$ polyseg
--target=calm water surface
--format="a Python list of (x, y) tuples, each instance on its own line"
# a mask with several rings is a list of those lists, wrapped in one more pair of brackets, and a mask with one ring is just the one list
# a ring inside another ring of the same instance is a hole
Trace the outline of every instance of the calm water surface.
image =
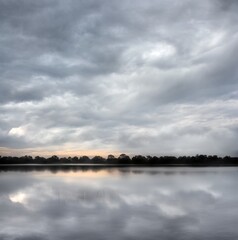
[(35, 171), (13, 170), (0, 170), (0, 240), (31, 240), (92, 239), (108, 239), (112, 240), (127, 239), (161, 239), (178, 240), (182, 239), (223, 240), (233, 240), (238, 239), (238, 168), (134, 168), (82, 169), (62, 171), (39, 170)]

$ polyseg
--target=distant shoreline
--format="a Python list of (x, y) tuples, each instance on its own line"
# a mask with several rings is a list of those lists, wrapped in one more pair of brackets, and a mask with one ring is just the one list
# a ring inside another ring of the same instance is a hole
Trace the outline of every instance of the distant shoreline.
[(0, 168), (3, 167), (67, 167), (93, 167), (91, 168), (98, 167), (104, 167), (108, 168), (113, 167), (238, 167), (238, 164), (93, 164), (95, 163), (83, 164), (79, 163), (77, 164), (73, 163), (63, 164), (65, 163), (59, 164), (53, 164), (49, 163), (41, 164), (23, 163), (25, 164), (0, 164)]
[(74, 167), (98, 167), (96, 166), (105, 167), (131, 167), (135, 166), (138, 167), (142, 166), (155, 167), (201, 167), (238, 166), (238, 157), (229, 157), (231, 156), (220, 157), (216, 155), (207, 155), (185, 156), (176, 157), (174, 156), (148, 156), (136, 155), (132, 157), (125, 154), (121, 154), (117, 157), (111, 154), (106, 158), (99, 156), (97, 156), (90, 158), (88, 156), (74, 157), (59, 157), (55, 155), (48, 158), (38, 156), (34, 157), (30, 156), (15, 157), (9, 156), (0, 156), (0, 166), (32, 166), (39, 167), (44, 166), (65, 167), (69, 166)]

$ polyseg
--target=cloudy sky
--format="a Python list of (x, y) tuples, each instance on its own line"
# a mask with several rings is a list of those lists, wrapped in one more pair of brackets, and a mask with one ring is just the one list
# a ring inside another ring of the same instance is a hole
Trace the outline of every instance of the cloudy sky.
[(24, 0), (0, 0), (0, 155), (17, 155), (29, 154), (36, 155), (106, 155), (111, 152), (116, 155), (123, 152), (129, 154), (184, 155), (201, 153), (206, 154), (237, 155), (238, 125), (238, 0), (179, 0), (119, 0), (42, 0), (38, 1)]

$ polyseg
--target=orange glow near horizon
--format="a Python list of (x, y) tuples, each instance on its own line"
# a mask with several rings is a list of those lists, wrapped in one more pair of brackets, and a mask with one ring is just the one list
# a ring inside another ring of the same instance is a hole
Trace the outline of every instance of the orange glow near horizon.
[(60, 171), (54, 174), (57, 176), (64, 177), (68, 178), (68, 177), (73, 179), (76, 178), (102, 178), (111, 177), (113, 172), (113, 175), (116, 175), (116, 172), (112, 170), (103, 170), (105, 169), (97, 171), (89, 170), (85, 171), (81, 171), (73, 172), (75, 171), (66, 172)]
[(114, 150), (110, 151), (102, 150), (56, 150), (33, 149), (13, 149), (0, 147), (0, 155), (5, 156), (20, 156), (29, 155), (34, 157), (36, 156), (49, 157), (53, 155), (56, 155), (60, 157), (88, 156), (89, 157), (99, 156), (106, 157), (110, 154), (117, 156), (118, 156), (122, 153)]
[(74, 170), (65, 172), (63, 171), (58, 171), (53, 174), (53, 175), (49, 172), (35, 172), (34, 175), (37, 176), (44, 176), (57, 177), (57, 176), (66, 178), (70, 181), (71, 178), (73, 182), (74, 180), (72, 179), (79, 178), (91, 178), (89, 179), (96, 178), (102, 178), (111, 177), (113, 173), (114, 176), (118, 175), (118, 173), (117, 171), (109, 169), (101, 169), (97, 171), (88, 169), (90, 170), (85, 171), (81, 170), (73, 171)]

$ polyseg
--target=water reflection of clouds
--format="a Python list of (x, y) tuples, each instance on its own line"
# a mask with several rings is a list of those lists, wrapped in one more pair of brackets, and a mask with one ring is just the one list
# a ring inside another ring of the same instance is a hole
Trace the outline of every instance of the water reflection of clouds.
[(94, 172), (95, 176), (91, 178), (76, 177), (69, 173), (57, 174), (46, 172), (42, 175), (38, 172), (1, 172), (0, 177), (0, 218), (1, 224), (0, 239), (12, 240), (23, 239), (76, 239), (80, 238), (95, 239), (153, 239), (157, 238), (164, 239), (222, 239), (233, 239), (238, 237), (238, 231), (234, 224), (238, 222), (238, 195), (236, 191), (237, 173), (236, 169), (211, 169), (211, 171), (198, 169), (183, 169), (183, 174), (178, 170), (169, 169), (170, 174), (164, 174), (164, 171), (153, 169), (141, 169), (139, 174), (132, 169), (124, 169), (121, 175), (121, 169), (108, 172), (102, 177), (98, 172)]
[(9, 198), (12, 202), (17, 203), (25, 204), (26, 202), (26, 197), (27, 197), (25, 193), (19, 192), (11, 195), (9, 195)]

